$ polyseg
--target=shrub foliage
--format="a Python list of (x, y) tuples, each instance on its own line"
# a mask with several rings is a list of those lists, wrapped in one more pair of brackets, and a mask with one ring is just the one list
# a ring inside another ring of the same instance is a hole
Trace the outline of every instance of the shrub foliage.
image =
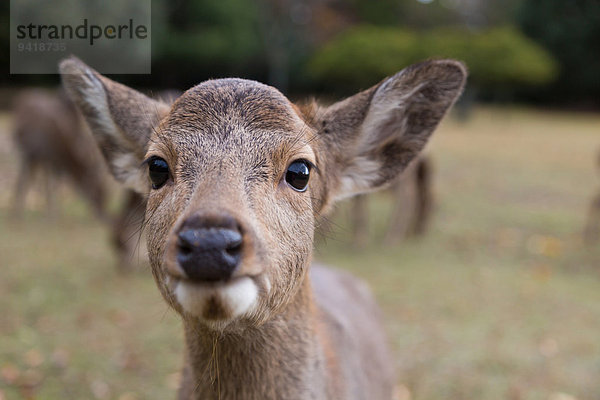
[(530, 85), (541, 85), (552, 81), (556, 76), (558, 67), (553, 57), (538, 45), (511, 27), (496, 28), (480, 32), (472, 32), (461, 29), (444, 28), (422, 33), (390, 27), (358, 26), (343, 33), (319, 49), (309, 61), (309, 72), (313, 78), (325, 87), (348, 91), (366, 87), (412, 63), (431, 58), (453, 58), (465, 61), (470, 71), (470, 82), (482, 88), (493, 88), (501, 86)]

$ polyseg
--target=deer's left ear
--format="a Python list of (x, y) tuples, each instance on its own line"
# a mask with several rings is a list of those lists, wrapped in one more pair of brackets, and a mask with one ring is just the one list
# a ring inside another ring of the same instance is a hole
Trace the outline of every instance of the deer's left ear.
[(411, 66), (371, 88), (318, 112), (315, 118), (319, 136), (321, 159), (327, 169), (329, 193), (327, 197), (333, 201), (383, 187), (401, 173), (423, 148), (434, 130), (447, 111), (460, 95), (465, 84), (467, 72), (464, 64), (453, 60), (435, 60)]

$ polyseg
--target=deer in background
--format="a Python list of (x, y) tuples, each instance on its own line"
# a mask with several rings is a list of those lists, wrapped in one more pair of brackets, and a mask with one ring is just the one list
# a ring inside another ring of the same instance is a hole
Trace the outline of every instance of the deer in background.
[(467, 72), (461, 63), (450, 60), (431, 61), (411, 66), (369, 89), (330, 106), (297, 107), (276, 89), (253, 81), (238, 79), (210, 80), (191, 88), (170, 107), (101, 75), (73, 57), (60, 63), (64, 86), (85, 117), (114, 176), (124, 184), (148, 196), (145, 225), (152, 272), (163, 298), (183, 319), (186, 347), (179, 399), (391, 399), (395, 379), (392, 356), (383, 330), (380, 311), (364, 283), (345, 272), (311, 264), (315, 224), (338, 200), (384, 187), (395, 179), (419, 153), (438, 124), (463, 89)]
[(41, 174), (44, 182), (47, 207), (50, 213), (54, 214), (54, 190), (59, 178), (66, 177), (89, 203), (97, 216), (102, 219), (106, 219), (105, 203), (107, 191), (104, 180), (106, 176), (105, 168), (98, 168), (97, 164), (101, 157), (90, 135), (81, 134), (82, 127), (75, 107), (63, 92), (38, 89), (29, 89), (21, 92), (15, 99), (13, 108), (14, 124), (13, 139), (20, 156), (20, 167), (16, 183), (14, 202), (14, 213), (18, 217), (22, 214), (27, 192), (33, 182), (35, 176)]
[(13, 108), (14, 124), (13, 139), (20, 157), (20, 164), (16, 184), (14, 199), (14, 215), (18, 218), (22, 215), (27, 192), (31, 186), (36, 175), (41, 175), (44, 182), (47, 207), (51, 215), (55, 213), (54, 190), (61, 178), (66, 178), (88, 202), (97, 217), (111, 227), (111, 242), (117, 254), (117, 267), (122, 270), (130, 269), (138, 238), (136, 234), (142, 221), (145, 208), (145, 200), (140, 194), (129, 190), (124, 195), (124, 203), (115, 217), (109, 216), (106, 207), (108, 189), (106, 179), (109, 173), (102, 164), (102, 157), (91, 135), (85, 130), (76, 108), (63, 91), (55, 91), (40, 89), (28, 89), (22, 91), (15, 99)]
[[(384, 240), (386, 244), (391, 245), (395, 244), (405, 237), (416, 237), (424, 234), (431, 216), (433, 204), (433, 199), (431, 186), (432, 162), (429, 157), (422, 155), (412, 162), (401, 175), (390, 184), (387, 190), (393, 202), (393, 206)], [(368, 213), (368, 195), (356, 195), (352, 201), (351, 211), (353, 243), (356, 247), (364, 247), (368, 241), (369, 221)]]

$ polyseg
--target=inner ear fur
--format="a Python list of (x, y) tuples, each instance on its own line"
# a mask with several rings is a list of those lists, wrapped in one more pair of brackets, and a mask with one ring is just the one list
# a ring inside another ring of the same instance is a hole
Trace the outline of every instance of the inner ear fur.
[(384, 187), (397, 177), (420, 152), (443, 117), (462, 92), (468, 72), (463, 64), (454, 60), (434, 60), (413, 65), (386, 79), (373, 87), (332, 105), (314, 112), (313, 123), (318, 132), (321, 162), (326, 165), (328, 194), (330, 202)]

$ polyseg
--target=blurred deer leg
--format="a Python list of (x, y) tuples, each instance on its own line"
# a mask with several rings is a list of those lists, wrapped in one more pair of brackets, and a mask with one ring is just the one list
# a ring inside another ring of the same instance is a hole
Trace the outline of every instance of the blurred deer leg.
[(368, 208), (367, 210), (368, 202), (367, 195), (358, 195), (352, 200), (351, 209), (351, 213), (353, 240), (353, 244), (358, 247), (365, 247), (368, 241)]
[(409, 227), (408, 234), (411, 236), (419, 236), (425, 233), (432, 212), (433, 198), (431, 186), (431, 163), (429, 159), (425, 158), (419, 159), (416, 167), (414, 183), (415, 187), (415, 199), (414, 210)]
[(16, 182), (14, 198), (13, 203), (13, 214), (15, 218), (21, 218), (24, 210), (26, 197), (26, 193), (28, 189), (31, 184), (32, 178), (32, 169), (30, 164), (26, 159), (22, 159), (20, 164), (20, 168), (18, 174)]
[(54, 186), (57, 182), (56, 181), (50, 172), (46, 170), (47, 171), (42, 171), (42, 176), (44, 187), (46, 207), (46, 213), (49, 218), (54, 219), (57, 215), (57, 210)]
[(596, 245), (600, 236), (600, 192), (594, 198), (591, 203), (589, 208), (588, 215), (586, 223), (583, 234), (584, 244), (588, 246)]
[(112, 223), (109, 214), (106, 209), (107, 188), (105, 187), (104, 182), (100, 179), (93, 179), (95, 180), (90, 180), (86, 183), (79, 182), (78, 185), (82, 194), (88, 201), (96, 217), (103, 222)]
[(145, 201), (142, 195), (132, 191), (128, 190), (125, 196), (125, 200), (122, 208), (114, 221), (112, 229), (112, 241), (118, 258), (117, 265), (117, 269), (124, 272), (130, 270), (132, 265), (136, 265), (132, 261), (141, 237), (141, 232), (145, 211)]
[(411, 209), (410, 204), (410, 195), (407, 183), (407, 179), (402, 178), (395, 181), (389, 189), (392, 198), (394, 202), (387, 231), (384, 238), (384, 243), (387, 245), (394, 245), (401, 241), (406, 234), (407, 230), (407, 221), (408, 219), (407, 212)]

